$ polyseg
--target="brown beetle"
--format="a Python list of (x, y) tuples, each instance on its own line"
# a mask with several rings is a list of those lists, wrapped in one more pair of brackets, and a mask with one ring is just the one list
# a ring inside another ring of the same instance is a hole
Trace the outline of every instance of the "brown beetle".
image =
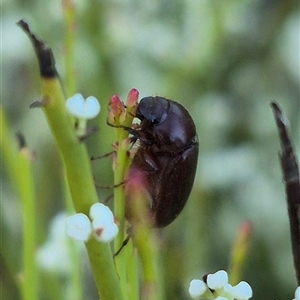
[[(192, 118), (186, 109), (177, 102), (160, 97), (144, 97), (138, 105), (136, 117), (142, 121), (137, 129), (129, 129), (134, 141), (139, 140), (139, 147), (134, 157), (128, 173), (128, 180), (138, 172), (143, 177), (141, 181), (145, 182), (145, 187), (149, 204), (150, 217), (154, 227), (164, 227), (171, 223), (179, 214), (185, 205), (191, 191), (195, 176), (196, 171), (199, 145), (195, 125)], [(126, 216), (130, 221), (130, 188), (128, 187), (126, 199)]]

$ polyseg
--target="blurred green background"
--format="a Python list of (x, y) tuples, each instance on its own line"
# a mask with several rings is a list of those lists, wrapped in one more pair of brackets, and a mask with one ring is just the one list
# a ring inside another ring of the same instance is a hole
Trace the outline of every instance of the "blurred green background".
[[(270, 103), (275, 100), (282, 108), (290, 123), (290, 129), (296, 152), (299, 158), (300, 99), (299, 84), (299, 2), (275, 0), (218, 0), (105, 1), (97, 0), (82, 1), (76, 0), (76, 29), (75, 60), (77, 91), (86, 96), (95, 95), (103, 106), (101, 116), (90, 123), (100, 127), (99, 132), (88, 139), (87, 143), (90, 155), (99, 155), (109, 152), (115, 139), (113, 129), (106, 126), (107, 104), (112, 94), (119, 94), (124, 101), (129, 90), (134, 87), (140, 91), (140, 96), (158, 95), (178, 101), (188, 109), (195, 120), (200, 142), (200, 150), (196, 180), (189, 201), (181, 215), (161, 233), (163, 246), (161, 256), (164, 263), (166, 299), (189, 299), (187, 292), (190, 279), (201, 278), (203, 274), (228, 267), (231, 248), (240, 225), (246, 219), (253, 224), (253, 236), (243, 279), (250, 283), (254, 291), (254, 299), (292, 299), (296, 285), (292, 259), (284, 189), (278, 155), (280, 145)], [(37, 61), (29, 39), (15, 23), (23, 17), (29, 21), (33, 30), (53, 49), (61, 79), (64, 84), (64, 65), (65, 25), (60, 1), (3, 0), (1, 21), (2, 33), (1, 99), (10, 127), (12, 140), (16, 131), (22, 129), (29, 147), (37, 154), (34, 161), (35, 184), (39, 215), (39, 241), (41, 245), (46, 241), (50, 222), (65, 207), (63, 175), (61, 160), (41, 109), (29, 110), (29, 104), (40, 97), (40, 82)], [(22, 207), (3, 160), (1, 166), (1, 292), (5, 299), (19, 299), (15, 278), (21, 267), (22, 223)], [(92, 163), (96, 182), (105, 185), (113, 184), (110, 158)], [(98, 299), (87, 261), (84, 265), (84, 278), (85, 299)], [(112, 192), (99, 190), (99, 197), (102, 201)], [(42, 299), (53, 299), (47, 293), (46, 283)]]

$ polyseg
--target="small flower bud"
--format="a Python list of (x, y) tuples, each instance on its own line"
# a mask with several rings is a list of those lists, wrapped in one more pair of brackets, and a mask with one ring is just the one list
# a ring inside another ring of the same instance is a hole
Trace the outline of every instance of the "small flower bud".
[(131, 89), (128, 95), (127, 102), (127, 104), (126, 102), (128, 108), (131, 108), (137, 106), (138, 102), (139, 93), (138, 90), (133, 88), (134, 89)]
[(118, 95), (113, 95), (110, 100), (109, 105), (109, 111), (108, 122), (112, 124), (117, 125), (120, 123), (120, 117), (122, 113), (123, 115), (126, 113), (124, 104), (120, 99)]
[(136, 115), (136, 111), (138, 106), (138, 100), (139, 94), (138, 90), (134, 89), (131, 89), (128, 95), (126, 106), (127, 104), (127, 111), (132, 115)]

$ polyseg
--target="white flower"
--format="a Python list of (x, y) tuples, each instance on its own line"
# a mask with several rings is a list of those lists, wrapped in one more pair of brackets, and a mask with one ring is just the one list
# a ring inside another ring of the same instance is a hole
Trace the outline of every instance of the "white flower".
[(74, 239), (86, 242), (89, 238), (92, 233), (97, 241), (106, 242), (110, 242), (117, 235), (118, 231), (118, 227), (115, 222), (113, 213), (108, 207), (101, 203), (97, 203), (92, 205), (90, 209), (90, 218), (92, 219), (92, 223), (90, 220), (85, 214), (79, 213), (69, 217), (67, 220), (67, 231), (68, 235)]
[(229, 300), (231, 299), (221, 296), (217, 296), (219, 297), (215, 298), (215, 300)]
[(207, 277), (207, 284), (210, 289), (216, 290), (222, 288), (226, 285), (228, 284), (228, 276), (227, 272), (223, 270), (220, 270), (213, 274), (209, 274)]
[(113, 240), (117, 234), (118, 232), (118, 226), (113, 222), (115, 221), (108, 220), (105, 218), (98, 218), (93, 220), (92, 224), (93, 228), (93, 234), (96, 240), (103, 242), (109, 242)]
[(190, 296), (194, 299), (200, 299), (200, 295), (201, 297), (207, 289), (207, 287), (205, 283), (201, 280), (195, 279), (190, 282), (189, 291)]
[(65, 227), (65, 223), (68, 216), (67, 215), (65, 212), (61, 212), (57, 214), (51, 221), (49, 229), (49, 238), (54, 241), (66, 241), (66, 232), (63, 230), (61, 229)]
[(68, 242), (67, 235), (65, 230), (65, 223), (68, 216), (64, 213), (60, 213), (54, 217), (50, 224), (49, 237), (45, 243), (37, 250), (37, 262), (40, 268), (49, 272), (57, 273), (62, 274), (69, 274), (72, 268), (72, 264), (70, 250)]
[(47, 271), (47, 272), (63, 274), (68, 274), (72, 268), (71, 265), (72, 263), (70, 257), (70, 251), (67, 243), (61, 243), (57, 241), (49, 240), (43, 246), (38, 249), (37, 254), (37, 261), (40, 268)]
[(253, 296), (252, 288), (251, 287), (247, 282), (243, 281), (240, 282), (240, 283), (233, 287), (233, 294), (236, 299), (243, 300), (247, 300)]
[(67, 234), (72, 238), (79, 241), (83, 241), (86, 242), (89, 238), (92, 232), (92, 228), (91, 223), (89, 219), (86, 215), (82, 213), (79, 213), (72, 216), (68, 217), (67, 222)]
[(111, 210), (105, 205), (101, 203), (97, 203), (93, 205), (92, 205), (89, 213), (92, 220), (93, 232), (93, 234), (96, 240), (104, 242), (109, 242), (116, 236), (118, 232), (118, 228), (116, 224), (115, 223), (114, 216)]
[(67, 98), (66, 104), (67, 110), (74, 116), (81, 119), (91, 119), (97, 116), (100, 111), (100, 105), (98, 101), (95, 97), (91, 96), (87, 97), (89, 98), (84, 99), (82, 95), (78, 93), (75, 94), (75, 95), (68, 99)]

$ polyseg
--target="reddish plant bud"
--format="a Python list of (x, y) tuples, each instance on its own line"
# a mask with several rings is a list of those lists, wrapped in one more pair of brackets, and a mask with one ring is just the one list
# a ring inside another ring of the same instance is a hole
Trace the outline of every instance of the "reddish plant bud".
[(138, 90), (133, 88), (134, 89), (131, 89), (128, 95), (126, 104), (128, 109), (129, 109), (131, 114), (135, 115), (138, 104), (138, 100), (139, 94)]
[(119, 124), (121, 120), (119, 119), (125, 119), (123, 118), (125, 117), (120, 115), (125, 115), (125, 106), (123, 102), (120, 99), (118, 95), (113, 95), (110, 100), (109, 105), (109, 111), (108, 122), (115, 125)]

